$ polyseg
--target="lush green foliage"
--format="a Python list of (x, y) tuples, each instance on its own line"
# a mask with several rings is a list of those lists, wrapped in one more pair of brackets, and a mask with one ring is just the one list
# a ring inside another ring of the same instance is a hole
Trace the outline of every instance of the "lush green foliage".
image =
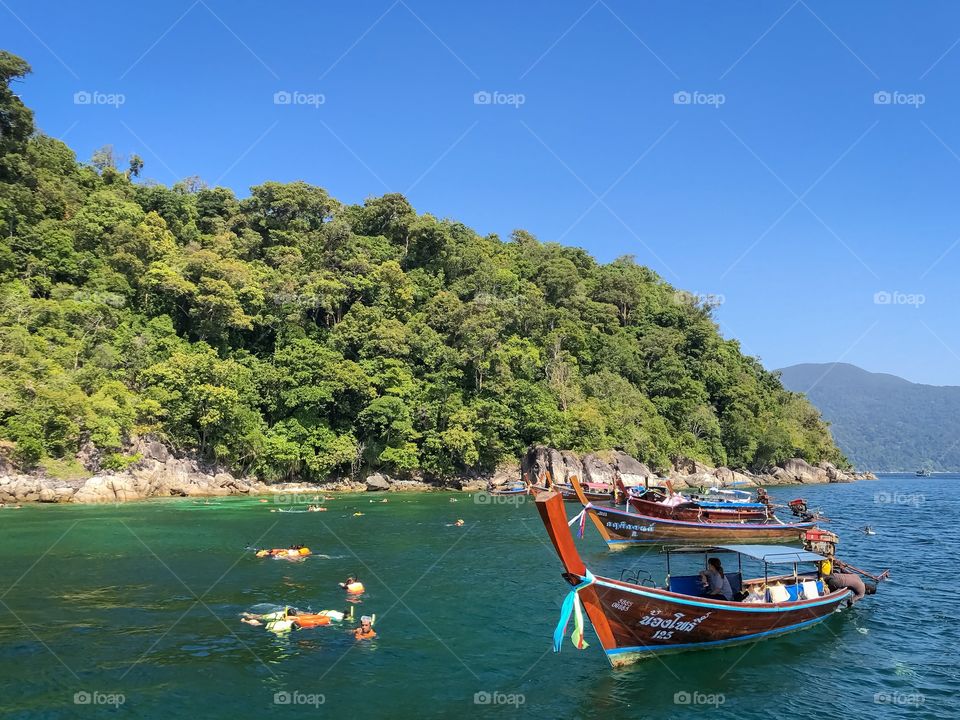
[(781, 371), (784, 385), (798, 392), (805, 392), (828, 420), (839, 445), (856, 467), (880, 471), (913, 471), (920, 469), (960, 472), (960, 387), (916, 384), (892, 375), (869, 372), (848, 363), (794, 365)]
[(173, 445), (269, 478), (319, 477), (364, 466), (445, 475), (467, 468), (488, 468), (537, 442), (585, 451), (618, 447), (662, 468), (674, 454), (740, 466), (762, 466), (790, 456), (839, 459), (819, 414), (716, 330), (711, 311), (626, 257), (602, 266), (581, 249), (541, 243), (520, 230), (508, 241), (477, 234), (460, 223), (417, 214), (401, 195), (391, 194), (348, 207), (307, 183), (263, 183), (242, 200), (224, 188), (208, 188), (194, 180), (170, 187), (134, 182), (144, 163), (136, 156), (122, 173), (111, 151), (98, 152), (91, 164), (78, 164), (66, 145), (33, 131), (31, 113), (6, 86), (29, 69), (14, 56), (0, 54), (0, 129), (0, 363), (0, 436), (14, 443), (16, 456), (25, 465), (71, 455), (88, 442), (113, 457), (132, 433), (159, 433)]

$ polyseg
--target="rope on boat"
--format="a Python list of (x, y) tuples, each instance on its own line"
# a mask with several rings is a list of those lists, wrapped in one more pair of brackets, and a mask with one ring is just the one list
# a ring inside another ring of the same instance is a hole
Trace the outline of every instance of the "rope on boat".
[(589, 647), (584, 638), (583, 625), (583, 615), (582, 604), (577, 593), (595, 582), (595, 576), (587, 569), (584, 579), (577, 585), (573, 587), (564, 600), (561, 609), (560, 619), (554, 633), (554, 652), (560, 652), (562, 644), (571, 615), (574, 617), (574, 629), (571, 635), (571, 640), (577, 649), (584, 649)]

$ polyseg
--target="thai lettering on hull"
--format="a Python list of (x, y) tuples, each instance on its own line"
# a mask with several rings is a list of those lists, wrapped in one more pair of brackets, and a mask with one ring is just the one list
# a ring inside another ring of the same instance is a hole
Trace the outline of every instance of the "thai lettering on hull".
[(613, 530), (630, 531), (634, 537), (637, 533), (646, 532), (653, 532), (655, 528), (655, 524), (643, 525), (634, 524), (622, 521), (616, 522), (608, 521), (604, 524), (610, 529)]
[(675, 613), (671, 616), (664, 615), (660, 610), (654, 609), (638, 621), (636, 625), (657, 628), (652, 635), (653, 640), (669, 640), (675, 632), (689, 633), (713, 613), (709, 612), (697, 617), (689, 616), (684, 613)]

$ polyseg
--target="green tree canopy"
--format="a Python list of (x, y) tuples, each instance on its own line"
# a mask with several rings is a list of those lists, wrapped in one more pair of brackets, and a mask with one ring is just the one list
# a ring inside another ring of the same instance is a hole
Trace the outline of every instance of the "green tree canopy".
[(23, 59), (0, 52), (0, 423), (0, 437), (24, 466), (72, 455), (87, 445), (116, 454), (132, 434), (154, 432), (178, 448), (269, 478), (315, 478), (365, 467), (440, 475), (493, 466), (539, 442), (586, 452), (618, 447), (659, 468), (677, 456), (755, 468), (792, 456), (843, 462), (824, 423), (804, 399), (783, 389), (776, 377), (718, 333), (709, 308), (626, 256), (602, 265), (581, 249), (541, 242), (521, 229), (506, 240), (478, 234), (463, 224), (417, 213), (403, 195), (389, 194), (350, 207), (305, 182), (264, 182), (243, 198), (194, 178), (169, 187), (143, 180), (144, 162), (135, 154), (121, 173), (111, 149), (99, 150), (90, 164), (79, 163), (67, 145), (34, 131), (32, 116), (11, 87), (30, 71)]

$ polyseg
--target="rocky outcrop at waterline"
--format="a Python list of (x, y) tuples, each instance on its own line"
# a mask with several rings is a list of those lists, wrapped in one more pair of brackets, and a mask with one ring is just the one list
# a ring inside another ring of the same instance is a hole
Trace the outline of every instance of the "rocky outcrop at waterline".
[(441, 490), (474, 491), (485, 489), (493, 482), (505, 482), (519, 477), (519, 465), (504, 465), (493, 473), (479, 474), (433, 482), (418, 477), (394, 478), (382, 472), (371, 473), (363, 479), (348, 478), (332, 478), (322, 483), (303, 483), (291, 482), (266, 484), (253, 477), (236, 476), (226, 468), (207, 465), (188, 455), (177, 455), (161, 442), (150, 438), (134, 440), (126, 451), (139, 459), (123, 471), (104, 471), (97, 468), (95, 452), (76, 458), (93, 470), (92, 476), (84, 478), (59, 479), (40, 473), (19, 474), (0, 456), (0, 505), (34, 502), (51, 503), (113, 503), (170, 497), (210, 497), (240, 495), (295, 495), (307, 498), (328, 493), (357, 492), (400, 492)]
[(668, 477), (677, 489), (710, 485), (778, 485), (848, 482), (875, 477), (868, 473), (848, 473), (827, 462), (812, 466), (801, 459), (791, 459), (761, 474), (721, 467), (712, 468), (690, 459), (677, 459), (668, 472), (659, 473), (625, 453), (618, 451), (581, 454), (541, 446), (531, 447), (525, 454), (520, 465), (507, 463), (490, 473), (475, 473), (445, 480), (430, 481), (421, 477), (395, 478), (379, 471), (361, 478), (334, 478), (322, 483), (264, 483), (253, 477), (236, 476), (225, 468), (206, 465), (191, 457), (177, 455), (157, 440), (138, 440), (129, 450), (141, 459), (123, 471), (96, 471), (91, 477), (65, 480), (38, 474), (18, 474), (10, 466), (0, 466), (0, 503), (112, 503), (169, 497), (205, 497), (279, 494), (308, 496), (341, 492), (391, 492), (449, 490), (474, 492), (514, 482), (522, 477), (536, 478), (547, 472), (557, 481), (566, 483), (571, 475), (593, 483), (612, 483), (617, 472), (628, 485), (662, 481)]
[(524, 476), (533, 480), (547, 473), (556, 481), (566, 483), (572, 475), (588, 482), (611, 484), (618, 473), (627, 485), (664, 482), (669, 479), (676, 489), (706, 486), (756, 486), (843, 483), (866, 479), (876, 479), (872, 473), (859, 473), (845, 472), (827, 461), (812, 465), (799, 458), (789, 459), (762, 473), (754, 473), (744, 470), (725, 467), (713, 468), (688, 458), (676, 459), (669, 470), (659, 473), (623, 452), (589, 453), (583, 455), (541, 446), (529, 448), (521, 463), (521, 470)]

